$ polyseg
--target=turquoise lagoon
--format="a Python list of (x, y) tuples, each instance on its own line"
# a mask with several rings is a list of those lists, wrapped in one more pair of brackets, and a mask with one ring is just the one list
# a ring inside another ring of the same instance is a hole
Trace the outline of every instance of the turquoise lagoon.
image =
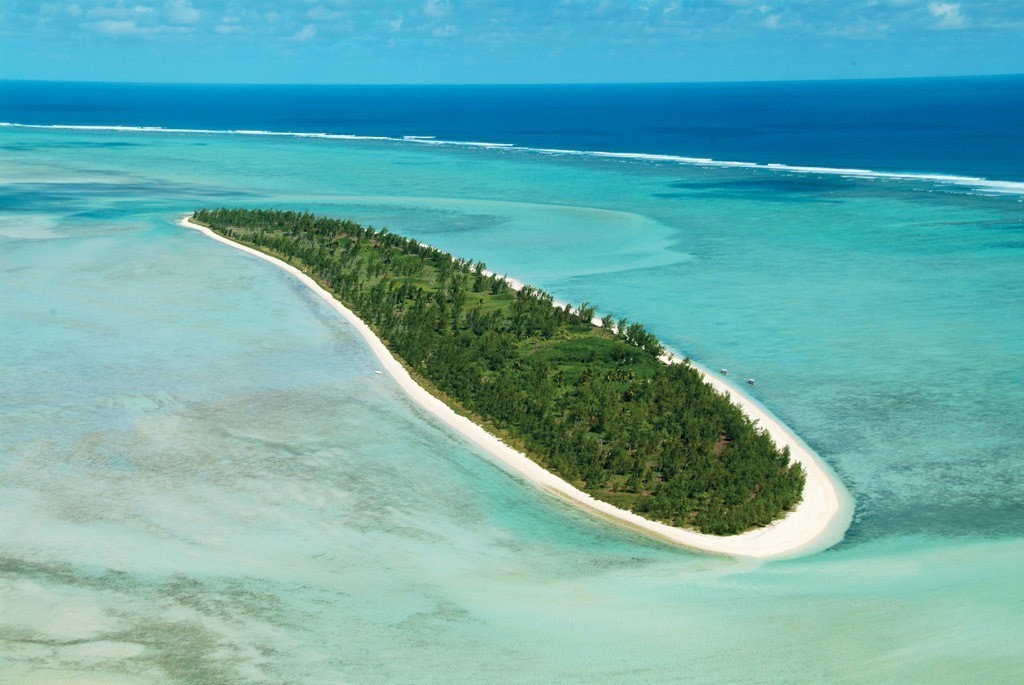
[[(325, 683), (399, 682), (732, 683), (1024, 682), (1024, 488), (1019, 477), (1024, 463), (1024, 227), (1021, 196), (914, 179), (863, 178), (387, 142), (6, 128), (0, 139), (0, 681), (16, 683)], [(345, 322), (280, 270), (174, 225), (177, 218), (197, 207), (224, 205), (307, 209), (392, 228), (549, 290), (559, 298), (643, 322), (678, 352), (759, 383), (750, 391), (828, 461), (855, 498), (854, 522), (842, 543), (810, 557), (761, 563), (704, 555), (664, 545), (587, 516), (511, 477), (407, 399)]]

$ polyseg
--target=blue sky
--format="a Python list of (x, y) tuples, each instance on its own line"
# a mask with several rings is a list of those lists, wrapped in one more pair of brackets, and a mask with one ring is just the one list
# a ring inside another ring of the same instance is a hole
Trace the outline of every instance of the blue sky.
[(0, 0), (0, 79), (280, 83), (482, 83), (692, 81), (858, 78), (1024, 73), (1024, 0), (865, 0), (528, 0), (488, 2), (481, 0), (138, 0), (79, 0), (72, 2)]

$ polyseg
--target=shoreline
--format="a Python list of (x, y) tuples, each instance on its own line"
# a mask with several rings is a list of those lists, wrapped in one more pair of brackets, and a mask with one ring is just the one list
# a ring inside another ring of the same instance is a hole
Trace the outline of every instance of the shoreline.
[[(654, 537), (692, 549), (733, 556), (765, 559), (794, 556), (823, 550), (841, 540), (852, 518), (852, 500), (824, 462), (790, 430), (764, 408), (700, 366), (692, 364), (718, 392), (725, 393), (753, 420), (766, 429), (778, 446), (789, 446), (792, 460), (802, 464), (806, 474), (803, 498), (798, 506), (785, 517), (765, 527), (730, 536), (707, 535), (650, 520), (595, 498), (571, 485), (488, 432), (483, 427), (460, 415), (417, 383), (368, 326), (313, 279), (290, 264), (252, 248), (232, 241), (207, 228), (191, 222), (190, 215), (180, 218), (179, 225), (195, 230), (207, 237), (267, 261), (286, 271), (308, 287), (350, 323), (366, 342), (386, 372), (390, 374), (409, 397), (467, 440), (488, 453), (496, 463), (549, 493), (610, 521), (635, 529)], [(522, 286), (516, 280), (508, 279), (513, 286)]]

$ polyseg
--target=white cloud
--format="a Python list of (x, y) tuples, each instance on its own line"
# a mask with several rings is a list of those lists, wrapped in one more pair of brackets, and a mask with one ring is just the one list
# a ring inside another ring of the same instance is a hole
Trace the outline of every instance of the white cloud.
[(120, 4), (112, 4), (110, 5), (98, 5), (91, 8), (86, 12), (86, 16), (92, 19), (103, 20), (107, 19), (114, 20), (126, 20), (135, 21), (130, 17), (142, 17), (152, 15), (156, 12), (153, 7), (139, 4), (128, 7)]
[(87, 27), (102, 34), (117, 37), (147, 35), (153, 33), (153, 29), (138, 26), (135, 20), (118, 20), (108, 19), (86, 24)]
[(457, 35), (461, 32), (458, 27), (450, 24), (447, 24), (432, 31), (432, 35), (439, 37), (449, 37)]
[(933, 2), (928, 4), (928, 10), (938, 21), (935, 28), (944, 29), (957, 29), (964, 28), (967, 24), (967, 19), (961, 12), (961, 5), (957, 3)]
[(307, 42), (313, 39), (317, 33), (317, 27), (312, 24), (308, 24), (294, 34), (293, 39), (298, 42)]
[(451, 4), (446, 0), (427, 0), (424, 9), (426, 15), (436, 18), (441, 18), (448, 15), (452, 9)]
[(306, 16), (310, 19), (321, 21), (329, 21), (338, 20), (346, 17), (347, 16), (345, 12), (336, 10), (332, 10), (321, 5), (317, 5), (307, 11)]
[(201, 18), (202, 12), (194, 7), (186, 0), (171, 0), (168, 7), (168, 16), (173, 23), (180, 24), (194, 24)]

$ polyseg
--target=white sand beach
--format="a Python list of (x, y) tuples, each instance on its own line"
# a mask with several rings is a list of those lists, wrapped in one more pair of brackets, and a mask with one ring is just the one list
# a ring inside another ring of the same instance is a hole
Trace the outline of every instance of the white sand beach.
[[(763, 427), (780, 447), (788, 446), (793, 460), (803, 465), (807, 479), (801, 503), (784, 518), (766, 527), (727, 537), (702, 534), (653, 521), (593, 498), (545, 469), (465, 417), (460, 415), (417, 383), (368, 326), (311, 278), (296, 268), (278, 259), (223, 237), (185, 217), (179, 221), (181, 226), (197, 230), (208, 237), (265, 260), (293, 275), (342, 315), (366, 341), (386, 372), (391, 375), (411, 398), (464, 437), (487, 452), (498, 464), (552, 494), (614, 522), (692, 549), (741, 557), (770, 558), (796, 556), (824, 549), (841, 540), (852, 518), (852, 498), (823, 461), (767, 410), (729, 385), (721, 378), (696, 365), (708, 383), (731, 398), (753, 420)], [(522, 286), (509, 278), (513, 286)]]

